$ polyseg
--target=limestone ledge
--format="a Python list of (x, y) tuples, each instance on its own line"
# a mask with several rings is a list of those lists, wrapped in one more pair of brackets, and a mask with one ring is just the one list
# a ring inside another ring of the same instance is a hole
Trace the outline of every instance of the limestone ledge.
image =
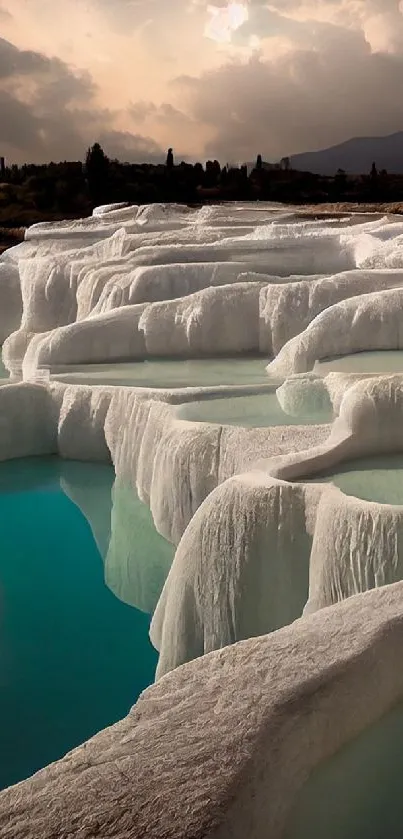
[(0, 459), (57, 453), (63, 458), (113, 463), (117, 478), (136, 490), (141, 500), (149, 505), (158, 531), (171, 542), (177, 543), (196, 510), (212, 489), (232, 475), (249, 468), (258, 458), (309, 447), (329, 435), (328, 425), (255, 428), (244, 428), (186, 421), (176, 418), (174, 405), (193, 399), (207, 398), (209, 394), (231, 395), (270, 391), (273, 387), (186, 388), (170, 391), (108, 386), (67, 385), (55, 382), (48, 385), (23, 382), (0, 386)]
[[(133, 269), (125, 262), (90, 269), (85, 263), (74, 281), (65, 276), (66, 266), (58, 263), (49, 265), (41, 258), (19, 262), (21, 293), (14, 285), (10, 291), (12, 312), (4, 330), (3, 360), (10, 371), (17, 374), (22, 368), (25, 376), (37, 369), (67, 364), (112, 362), (158, 357), (188, 358), (245, 353), (278, 354), (267, 371), (281, 377), (312, 369), (315, 361), (328, 356), (368, 349), (398, 349), (401, 345), (396, 319), (402, 293), (403, 275), (402, 270), (350, 271), (319, 279), (309, 278), (279, 283), (277, 277), (254, 273), (242, 274), (237, 263), (148, 266)], [(22, 293), (23, 308), (20, 328), (15, 331), (19, 310), (13, 298)], [(148, 291), (135, 293), (143, 285)], [(69, 264), (70, 275), (75, 267)]]
[[(403, 680), (400, 664), (403, 635), (403, 587), (399, 582), (350, 598), (357, 588), (391, 582), (401, 573), (390, 550), (402, 519), (402, 508), (360, 502), (329, 486), (304, 483), (303, 478), (361, 455), (402, 450), (403, 430), (397, 420), (403, 409), (403, 378), (394, 376), (347, 382), (333, 426), (246, 429), (187, 422), (175, 418), (175, 407), (182, 394), (143, 389), (7, 383), (0, 388), (0, 459), (58, 452), (63, 458), (113, 461), (117, 475), (133, 484), (151, 507), (158, 529), (180, 545), (153, 620), (152, 636), (161, 648), (159, 674), (174, 669), (145, 692), (127, 718), (102, 732), (64, 758), (0, 795), (0, 839), (112, 837), (195, 837), (270, 839), (283, 836), (309, 775), (361, 732), (367, 731), (403, 697)], [(340, 573), (337, 599), (349, 598), (327, 609), (335, 550), (333, 525), (339, 530), (337, 557), (362, 522), (365, 531), (374, 524), (375, 550), (368, 553), (366, 543), (356, 557), (359, 573), (353, 582)], [(304, 585), (309, 596), (308, 613), (299, 618), (305, 604)], [(377, 691), (373, 690), (373, 661), (377, 661)], [(215, 649), (247, 636), (259, 636), (221, 649)], [(381, 547), (383, 568), (375, 565)], [(185, 398), (201, 398), (197, 388)], [(179, 663), (198, 656), (197, 660), (178, 668)]]
[[(402, 268), (383, 269), (384, 236), (399, 238), (402, 224), (387, 218), (363, 221), (359, 226), (324, 227), (299, 221), (292, 213), (287, 213), (291, 223), (276, 223), (276, 238), (259, 235), (259, 214), (256, 209), (242, 227), (227, 209), (227, 217), (215, 207), (208, 212), (170, 207), (168, 216), (165, 208), (159, 205), (149, 208), (127, 207), (103, 211), (92, 218), (52, 225), (35, 225), (27, 230), (24, 242), (6, 252), (0, 262), (3, 306), (0, 321), (0, 339), (5, 339), (4, 361), (12, 374), (58, 364), (101, 362), (169, 355), (182, 358), (225, 353), (261, 352), (271, 356), (330, 304), (353, 296), (401, 286)], [(371, 253), (383, 252), (378, 269), (357, 268), (364, 242)]]
[(347, 388), (329, 435), (304, 451), (289, 448), (288, 453), (255, 461), (249, 470), (221, 481), (198, 508), (181, 538), (151, 625), (151, 637), (160, 654), (157, 677), (193, 658), (242, 639), (272, 631), (298, 618), (305, 607), (308, 612), (323, 607), (375, 586), (400, 580), (403, 574), (401, 539), (402, 507), (363, 501), (346, 495), (331, 484), (314, 483), (314, 475), (359, 457), (403, 451), (403, 433), (400, 419), (403, 408), (403, 377), (381, 377), (359, 381)]
[(403, 301), (403, 288), (399, 287), (377, 292), (373, 292), (345, 299), (330, 306), (316, 316), (302, 332), (285, 343), (274, 360), (266, 368), (270, 375), (285, 378), (294, 373), (301, 373), (312, 370), (316, 362), (326, 358), (369, 350), (403, 350), (403, 331), (400, 314)]
[[(402, 509), (357, 500), (328, 484), (311, 482), (316, 473), (360, 456), (401, 451), (403, 441), (398, 418), (403, 407), (403, 377), (380, 377), (353, 382), (340, 375), (333, 389), (340, 401), (340, 411), (332, 426), (294, 426), (251, 429), (179, 420), (174, 405), (218, 389), (197, 389), (182, 391), (153, 391), (146, 389), (61, 385), (12, 384), (0, 387), (1, 459), (57, 452), (63, 458), (113, 462), (120, 493), (115, 502), (125, 504), (124, 487), (132, 487), (150, 508), (157, 530), (178, 548), (153, 618), (150, 636), (160, 653), (158, 677), (191, 659), (245, 638), (270, 632), (297, 619), (304, 609), (312, 611), (371, 587), (395, 581), (402, 576), (398, 549)], [(365, 533), (372, 533), (370, 550)], [(241, 389), (228, 387), (229, 395)]]
[[(0, 794), (0, 839), (127, 839), (273, 839), (292, 838), (293, 813), (297, 802), (304, 799), (305, 785), (315, 769), (326, 766), (338, 750), (361, 734), (370, 737), (373, 726), (403, 700), (403, 671), (401, 665), (403, 638), (403, 583), (399, 583), (350, 598), (339, 605), (321, 610), (269, 635), (241, 642), (180, 667), (144, 692), (127, 717), (33, 776)], [(311, 833), (312, 839), (321, 839), (323, 834)]]

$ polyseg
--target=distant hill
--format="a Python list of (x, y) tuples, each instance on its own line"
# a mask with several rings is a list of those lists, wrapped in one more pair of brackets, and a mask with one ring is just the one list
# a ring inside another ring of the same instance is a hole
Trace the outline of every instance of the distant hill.
[(362, 137), (354, 138), (342, 143), (323, 150), (298, 154), (290, 157), (291, 166), (296, 169), (324, 175), (334, 175), (338, 168), (344, 169), (348, 174), (361, 174), (369, 172), (371, 166), (374, 161), (378, 169), (386, 169), (388, 173), (403, 173), (403, 131), (382, 137)]

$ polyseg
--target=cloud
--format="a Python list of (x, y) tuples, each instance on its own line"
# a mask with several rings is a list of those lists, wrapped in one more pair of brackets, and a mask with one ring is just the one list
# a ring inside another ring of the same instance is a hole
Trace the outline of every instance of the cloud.
[(90, 0), (94, 9), (101, 12), (107, 19), (110, 25), (115, 32), (126, 34), (142, 28), (146, 25), (152, 24), (155, 35), (159, 35), (160, 30), (167, 35), (166, 27), (175, 17), (178, 13), (183, 14), (184, 0), (112, 0)]
[(249, 18), (249, 13), (247, 3), (235, 2), (232, 0), (225, 6), (208, 5), (207, 10), (210, 16), (205, 28), (204, 33), (206, 36), (218, 42), (231, 42), (234, 32), (243, 26)]
[(150, 119), (157, 122), (164, 123), (172, 127), (188, 126), (189, 124), (194, 122), (190, 116), (174, 106), (170, 103), (165, 102), (157, 106), (153, 101), (140, 101), (131, 103), (128, 109), (128, 113), (137, 124), (141, 124)]
[[(0, 8), (12, 10), (15, 23), (8, 25), (9, 40), (0, 40), (0, 104), (3, 118), (0, 127), (0, 151), (13, 159), (83, 158), (87, 146), (96, 140), (103, 143), (108, 154), (130, 160), (164, 160), (166, 147), (173, 146), (179, 156), (243, 160), (253, 159), (258, 152), (268, 159), (330, 145), (357, 135), (384, 134), (403, 129), (403, 108), (400, 93), (403, 70), (403, 0), (247, 0), (248, 16), (232, 33), (230, 43), (217, 44), (203, 34), (211, 16), (208, 6), (225, 9), (228, 0), (73, 0), (58, 0), (58, 22), (50, 18), (51, 0), (0, 0)], [(45, 27), (34, 22), (41, 16), (49, 22)], [(52, 44), (60, 57), (48, 56)], [(33, 48), (24, 50), (24, 42)], [(91, 40), (84, 36), (90, 30)]]
[(110, 129), (100, 133), (99, 140), (101, 144), (111, 158), (115, 158), (125, 162), (139, 162), (162, 163), (166, 157), (166, 151), (164, 152), (156, 141), (149, 137), (132, 133), (129, 131), (121, 131)]
[(385, 134), (403, 129), (403, 104), (400, 93), (403, 70), (403, 53), (374, 52), (365, 37), (363, 29), (358, 27), (345, 28), (338, 25), (309, 20), (293, 29), (294, 45), (283, 54), (271, 60), (269, 48), (265, 56), (259, 55), (246, 61), (232, 60), (216, 70), (205, 73), (199, 77), (183, 77), (176, 80), (193, 118), (210, 128), (212, 136), (205, 149), (207, 155), (223, 159), (249, 160), (261, 153), (268, 159), (278, 159), (284, 155), (326, 146), (357, 135)]
[(156, 140), (116, 128), (116, 120), (120, 115), (110, 110), (97, 107), (94, 103), (96, 88), (89, 72), (75, 70), (58, 58), (52, 58), (38, 52), (18, 49), (15, 45), (4, 39), (0, 39), (0, 106), (2, 117), (0, 124), (0, 148), (11, 161), (47, 161), (51, 159), (83, 159), (87, 146), (97, 140), (104, 142), (106, 152), (112, 156), (125, 155), (126, 160), (163, 159), (163, 153)]

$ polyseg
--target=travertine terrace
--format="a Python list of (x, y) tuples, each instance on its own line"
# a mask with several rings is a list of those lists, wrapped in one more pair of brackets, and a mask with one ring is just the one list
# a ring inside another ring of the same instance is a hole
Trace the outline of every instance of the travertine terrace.
[[(339, 489), (336, 478), (340, 470), (366, 457), (374, 474), (379, 460), (403, 452), (403, 222), (395, 215), (343, 213), (312, 219), (292, 208), (267, 204), (224, 205), (194, 209), (173, 205), (100, 207), (86, 220), (29, 227), (24, 241), (0, 257), (0, 337), (7, 374), (0, 388), (0, 459), (57, 453), (67, 459), (113, 462), (115, 474), (111, 528), (104, 528), (101, 491), (96, 509), (77, 496), (105, 558), (105, 572), (124, 593), (125, 577), (118, 560), (123, 528), (127, 552), (133, 543), (126, 493), (132, 486), (151, 509), (155, 527), (176, 549), (172, 565), (158, 571), (167, 579), (157, 604), (138, 571), (140, 607), (153, 612), (150, 636), (160, 655), (156, 680), (124, 719), (36, 775), (0, 794), (0, 839), (203, 839), (299, 839), (318, 776), (345, 750), (388, 736), (388, 721), (403, 701), (403, 503), (391, 493), (383, 502)], [(118, 366), (153, 360), (175, 364), (231, 357), (235, 375), (231, 381), (186, 381), (186, 387), (155, 386), (146, 379), (118, 384)], [(273, 394), (291, 422), (227, 423), (184, 419), (184, 404), (259, 396)], [(362, 372), (342, 370), (321, 375), (320, 362), (365, 352), (384, 353), (402, 351), (402, 369)], [(251, 357), (261, 359), (262, 382), (237, 382), (237, 364)], [(305, 835), (319, 839), (319, 826)], [(344, 765), (354, 766), (347, 750)], [(98, 371), (95, 385), (88, 370)]]

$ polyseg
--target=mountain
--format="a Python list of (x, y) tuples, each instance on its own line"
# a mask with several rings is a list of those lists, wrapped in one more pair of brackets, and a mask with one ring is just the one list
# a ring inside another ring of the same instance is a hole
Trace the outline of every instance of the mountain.
[(290, 157), (292, 168), (299, 170), (326, 175), (334, 175), (339, 168), (343, 169), (350, 174), (361, 174), (369, 172), (374, 161), (378, 170), (385, 169), (390, 173), (403, 173), (403, 131), (382, 137), (362, 137), (354, 138), (335, 146), (322, 150), (294, 155)]

